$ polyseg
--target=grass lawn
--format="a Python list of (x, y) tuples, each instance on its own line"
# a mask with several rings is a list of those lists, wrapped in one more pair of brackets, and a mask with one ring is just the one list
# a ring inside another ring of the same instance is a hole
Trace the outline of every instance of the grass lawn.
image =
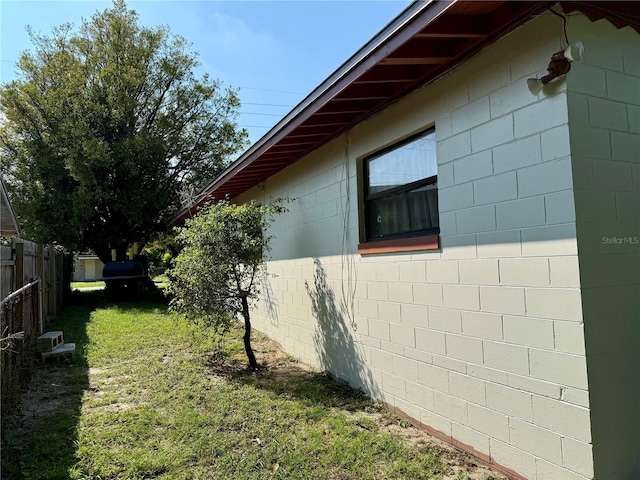
[(71, 288), (74, 289), (81, 289), (94, 288), (105, 287), (105, 282), (103, 281), (92, 281), (90, 282), (71, 282)]
[(361, 394), (295, 361), (262, 335), (255, 334), (254, 345), (258, 359), (267, 367), (256, 374), (247, 372), (240, 331), (231, 332), (223, 352), (213, 355), (212, 339), (168, 315), (162, 303), (107, 304), (101, 298), (101, 292), (87, 292), (79, 295), (82, 304), (65, 308), (48, 328), (63, 331), (67, 342), (76, 342), (76, 358), (72, 365), (47, 365), (33, 376), (30, 390), (23, 395), (23, 406), (8, 425), (3, 425), (2, 479), (342, 479), (487, 479), (504, 477), (474, 463), (473, 459), (447, 448), (390, 414)]

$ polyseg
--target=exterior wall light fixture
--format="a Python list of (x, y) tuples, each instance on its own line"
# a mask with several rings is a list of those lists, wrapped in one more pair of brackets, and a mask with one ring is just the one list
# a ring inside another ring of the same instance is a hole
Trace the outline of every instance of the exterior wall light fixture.
[(528, 78), (527, 85), (531, 93), (537, 96), (544, 86), (556, 78), (564, 75), (571, 69), (571, 62), (580, 60), (584, 53), (584, 45), (579, 41), (569, 45), (565, 50), (557, 52), (552, 55), (551, 60), (547, 68), (548, 74), (540, 78)]

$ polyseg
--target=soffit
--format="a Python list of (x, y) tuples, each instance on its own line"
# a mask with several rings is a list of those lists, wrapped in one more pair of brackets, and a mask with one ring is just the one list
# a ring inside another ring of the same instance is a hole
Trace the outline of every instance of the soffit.
[[(557, 3), (530, 1), (417, 1), (412, 4), (309, 95), (269, 132), (204, 189), (191, 205), (177, 213), (169, 222), (173, 224), (181, 222), (207, 201), (217, 198), (234, 198), (375, 114), (414, 90), (442, 76), (499, 38)], [(567, 11), (588, 9), (592, 19), (614, 17), (618, 27), (630, 24), (639, 31), (640, 2), (571, 2), (567, 8), (564, 1), (561, 6)]]

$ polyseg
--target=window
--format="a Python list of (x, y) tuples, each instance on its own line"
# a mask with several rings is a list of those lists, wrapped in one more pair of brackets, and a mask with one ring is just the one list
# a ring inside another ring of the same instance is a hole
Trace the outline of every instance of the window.
[(364, 238), (367, 243), (382, 240), (406, 239), (418, 236), (437, 235), (439, 231), (437, 183), (437, 166), (435, 129), (432, 128), (393, 146), (364, 159), (363, 167), (364, 181)]

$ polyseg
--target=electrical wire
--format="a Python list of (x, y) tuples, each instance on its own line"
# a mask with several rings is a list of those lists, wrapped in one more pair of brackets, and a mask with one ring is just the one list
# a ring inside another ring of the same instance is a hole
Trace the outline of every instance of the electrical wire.
[(551, 7), (549, 7), (549, 11), (563, 20), (563, 26), (564, 38), (566, 42), (566, 47), (562, 45), (562, 40), (560, 46), (561, 50), (563, 50), (567, 47), (568, 47), (570, 43), (568, 39), (567, 30), (567, 17), (564, 15), (557, 12)]

